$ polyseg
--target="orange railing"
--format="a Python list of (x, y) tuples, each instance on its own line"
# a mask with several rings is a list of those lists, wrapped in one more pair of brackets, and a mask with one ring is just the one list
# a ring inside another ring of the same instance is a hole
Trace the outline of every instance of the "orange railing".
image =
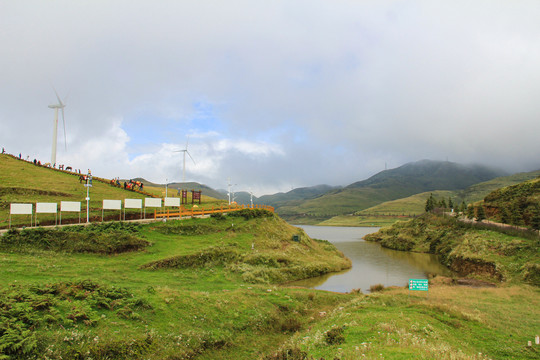
[(154, 212), (154, 219), (163, 218), (174, 218), (189, 217), (202, 216), (214, 214), (219, 213), (224, 213), (243, 210), (244, 209), (262, 209), (274, 212), (274, 208), (270, 206), (264, 205), (254, 205), (253, 207), (249, 206), (241, 205), (229, 205), (225, 206), (215, 207), (213, 205), (211, 209), (198, 208), (186, 209), (182, 206), (176, 209), (168, 209), (164, 211), (158, 211), (157, 208)]

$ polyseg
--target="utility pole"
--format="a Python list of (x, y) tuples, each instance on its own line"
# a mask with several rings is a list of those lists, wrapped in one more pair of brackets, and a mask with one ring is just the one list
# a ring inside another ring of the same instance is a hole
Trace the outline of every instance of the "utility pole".
[(87, 190), (87, 194), (86, 198), (87, 204), (86, 209), (87, 207), (87, 223), (89, 223), (89, 203), (90, 199), (89, 194), (89, 188), (92, 187), (92, 177), (91, 172), (89, 169), (86, 178), (86, 183), (83, 185), (85, 186)]

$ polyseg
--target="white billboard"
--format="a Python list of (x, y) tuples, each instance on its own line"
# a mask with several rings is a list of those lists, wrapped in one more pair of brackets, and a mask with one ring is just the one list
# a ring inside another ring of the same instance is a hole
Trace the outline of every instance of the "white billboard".
[(165, 207), (169, 206), (174, 207), (179, 207), (180, 205), (180, 198), (171, 197), (168, 197), (164, 198), (164, 205)]
[(10, 206), (10, 214), (21, 214), (28, 215), (28, 214), (32, 215), (33, 213), (33, 204), (29, 204), (11, 203)]
[(61, 201), (60, 207), (60, 211), (67, 212), (80, 212), (81, 210), (81, 202), (75, 202), (65, 201)]
[(155, 207), (160, 208), (162, 205), (161, 198), (145, 198), (145, 207)]
[(57, 213), (57, 203), (36, 203), (36, 214), (39, 213)]
[(121, 210), (121, 200), (103, 200), (103, 209), (106, 210)]
[(142, 209), (142, 199), (125, 199), (124, 202), (124, 208), (127, 209)]

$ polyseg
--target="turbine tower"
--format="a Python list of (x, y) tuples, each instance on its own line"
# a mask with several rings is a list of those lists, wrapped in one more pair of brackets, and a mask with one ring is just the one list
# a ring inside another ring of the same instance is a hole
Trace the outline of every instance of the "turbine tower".
[(175, 152), (183, 152), (183, 167), (182, 178), (182, 182), (185, 183), (185, 172), (186, 158), (186, 154), (190, 157), (194, 164), (196, 165), (195, 161), (194, 160), (188, 150), (189, 136), (188, 136), (185, 149), (174, 151)]
[(66, 151), (67, 149), (66, 135), (65, 126), (64, 109), (65, 105), (61, 100), (56, 90), (54, 90), (59, 104), (54, 104), (47, 106), (50, 108), (55, 110), (54, 124), (53, 129), (52, 149), (51, 158), (51, 166), (54, 166), (56, 163), (57, 142), (58, 120), (58, 110), (61, 109), (62, 113), (63, 126), (64, 132), (64, 140)]

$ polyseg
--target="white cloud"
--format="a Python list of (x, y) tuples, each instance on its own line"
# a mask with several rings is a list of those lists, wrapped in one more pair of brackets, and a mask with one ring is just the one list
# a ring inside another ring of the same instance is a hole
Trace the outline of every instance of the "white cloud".
[(233, 174), (248, 186), (271, 189), (327, 183), (344, 185), (364, 178), (388, 166), (400, 166), (403, 162), (428, 158), (499, 165), (514, 170), (529, 170), (540, 167), (536, 154), (540, 153), (537, 135), (540, 131), (538, 95), (540, 91), (540, 2), (535, 0), (511, 1), (326, 1), (218, 2), (202, 1), (192, 2), (98, 1), (86, 2), (56, 1), (45, 3), (38, 1), (3, 2), (0, 6), (0, 45), (6, 50), (0, 60), (3, 73), (0, 91), (0, 143), (10, 151), (48, 160), (53, 116), (47, 105), (55, 100), (53, 85), (66, 100), (68, 152), (59, 151), (58, 157), (84, 169), (90, 166), (97, 175), (129, 177), (142, 176), (154, 181), (181, 177), (181, 155), (171, 151), (183, 148), (190, 134), (190, 150), (197, 164), (186, 164), (187, 177), (213, 185)]

